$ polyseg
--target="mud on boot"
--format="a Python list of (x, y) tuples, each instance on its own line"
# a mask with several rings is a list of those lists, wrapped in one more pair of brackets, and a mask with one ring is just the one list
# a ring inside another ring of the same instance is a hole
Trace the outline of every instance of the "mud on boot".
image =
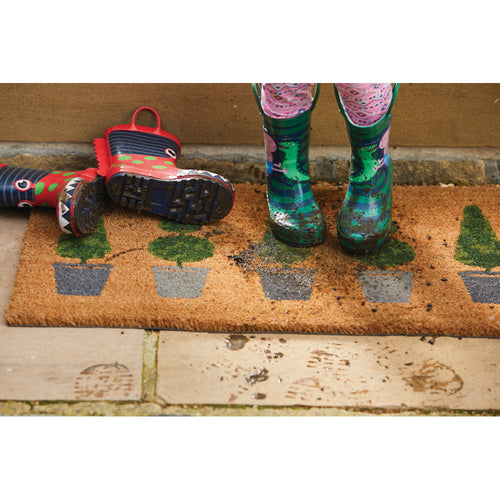
[(291, 246), (306, 247), (314, 246), (323, 243), (326, 233), (326, 224), (324, 216), (312, 192), (308, 157), (311, 114), (319, 94), (317, 89), (312, 106), (306, 111), (295, 117), (283, 119), (271, 118), (265, 114), (260, 103), (259, 86), (254, 83), (253, 87), (256, 100), (263, 118), (264, 135), (266, 158), (266, 179), (267, 187), (266, 194), (268, 205), (270, 227), (274, 236), (281, 241)]
[(386, 114), (374, 124), (369, 126), (358, 126), (352, 122), (346, 112), (340, 96), (335, 86), (334, 88), (339, 108), (345, 120), (351, 147), (351, 161), (349, 183), (345, 198), (339, 212), (337, 223), (337, 233), (340, 244), (348, 251), (358, 253), (363, 253), (380, 247), (388, 237), (391, 228), (392, 184), (393, 179), (391, 158), (389, 152), (389, 136), (391, 120), (391, 112), (397, 93), (399, 85), (394, 86), (392, 100)]

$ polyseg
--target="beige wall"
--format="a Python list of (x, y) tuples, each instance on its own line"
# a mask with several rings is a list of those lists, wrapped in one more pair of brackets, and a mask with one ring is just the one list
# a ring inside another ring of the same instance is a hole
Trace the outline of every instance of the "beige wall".
[[(261, 122), (250, 85), (246, 84), (0, 84), (0, 141), (82, 142), (87, 143), (102, 135), (108, 126), (129, 122), (133, 111), (141, 105), (153, 106), (158, 110), (162, 119), (162, 128), (177, 135), (183, 144), (260, 144), (262, 140)], [(393, 113), (391, 146), (458, 147), (500, 147), (500, 84), (407, 84), (402, 84)], [(344, 123), (335, 103), (332, 84), (323, 84), (317, 106), (313, 114), (311, 140), (313, 145), (347, 145), (347, 138)], [(145, 115), (138, 120), (143, 125), (153, 125), (152, 117)]]

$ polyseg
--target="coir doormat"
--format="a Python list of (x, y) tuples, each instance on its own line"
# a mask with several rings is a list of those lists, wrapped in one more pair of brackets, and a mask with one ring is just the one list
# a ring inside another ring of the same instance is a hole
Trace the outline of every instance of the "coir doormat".
[(345, 194), (345, 186), (316, 184), (314, 190), (328, 222), (328, 235), (324, 245), (309, 249), (294, 249), (276, 241), (268, 229), (265, 185), (236, 185), (236, 201), (233, 211), (224, 219), (210, 226), (185, 226), (168, 222), (157, 215), (113, 207), (105, 213), (97, 230), (88, 238), (76, 239), (60, 235), (54, 212), (47, 209), (32, 209), (16, 280), (7, 313), (9, 325), (130, 327), (229, 332), (292, 332), (311, 333), (500, 336), (500, 187), (394, 187), (391, 239), (379, 250), (359, 258), (342, 252), (336, 236), (336, 216)]

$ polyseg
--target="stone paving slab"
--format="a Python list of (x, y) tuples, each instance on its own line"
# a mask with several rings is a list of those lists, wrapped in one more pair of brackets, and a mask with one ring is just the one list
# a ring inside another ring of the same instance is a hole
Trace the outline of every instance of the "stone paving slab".
[(500, 408), (500, 341), (491, 339), (426, 338), (395, 336), (368, 336), (354, 338), (349, 336), (278, 334), (237, 335), (181, 332), (161, 332), (159, 340), (157, 394), (166, 404), (260, 405), (399, 408), (438, 408), (472, 410), (483, 410)]
[(0, 327), (5, 324), (4, 311), (6, 310), (15, 279), (19, 259), (21, 255), (23, 240), (26, 229), (29, 214), (29, 210), (10, 209), (0, 208), (0, 309), (1, 313), (0, 318)]
[(0, 330), (0, 400), (14, 400), (31, 401), (36, 400), (85, 401), (108, 400), (118, 401), (137, 400), (141, 399), (144, 331), (90, 329), (8, 328)]
[(36, 401), (41, 400), (90, 400), (139, 400), (142, 392), (142, 369), (144, 334), (142, 330), (100, 329), (6, 327), (4, 316), (14, 282), (29, 214), (28, 210), (2, 208), (0, 212), (0, 400)]

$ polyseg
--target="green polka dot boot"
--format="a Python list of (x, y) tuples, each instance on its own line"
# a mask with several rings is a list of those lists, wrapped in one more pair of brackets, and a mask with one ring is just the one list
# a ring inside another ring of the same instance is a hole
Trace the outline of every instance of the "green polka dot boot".
[(97, 170), (93, 168), (79, 171), (56, 171), (50, 172), (46, 170), (0, 165), (0, 207), (31, 207), (38, 206), (56, 208), (57, 218), (61, 229), (64, 233), (82, 236), (92, 233), (98, 222), (100, 216), (107, 207), (107, 198), (104, 183), (104, 177), (98, 175)]
[[(176, 161), (180, 155), (181, 145), (175, 136), (162, 130), (158, 113), (151, 107), (142, 107), (135, 110), (130, 125), (118, 125), (107, 129), (104, 139), (96, 139), (94, 143), (100, 170), (106, 178), (106, 189), (111, 199), (120, 206), (140, 210), (144, 210), (161, 215), (170, 220), (182, 223), (199, 224), (215, 222), (226, 216), (232, 209), (234, 202), (234, 190), (231, 182), (219, 175), (207, 171), (183, 170), (176, 167)], [(157, 118), (157, 127), (153, 128), (136, 125), (135, 121), (137, 114), (142, 110), (150, 110)]]

